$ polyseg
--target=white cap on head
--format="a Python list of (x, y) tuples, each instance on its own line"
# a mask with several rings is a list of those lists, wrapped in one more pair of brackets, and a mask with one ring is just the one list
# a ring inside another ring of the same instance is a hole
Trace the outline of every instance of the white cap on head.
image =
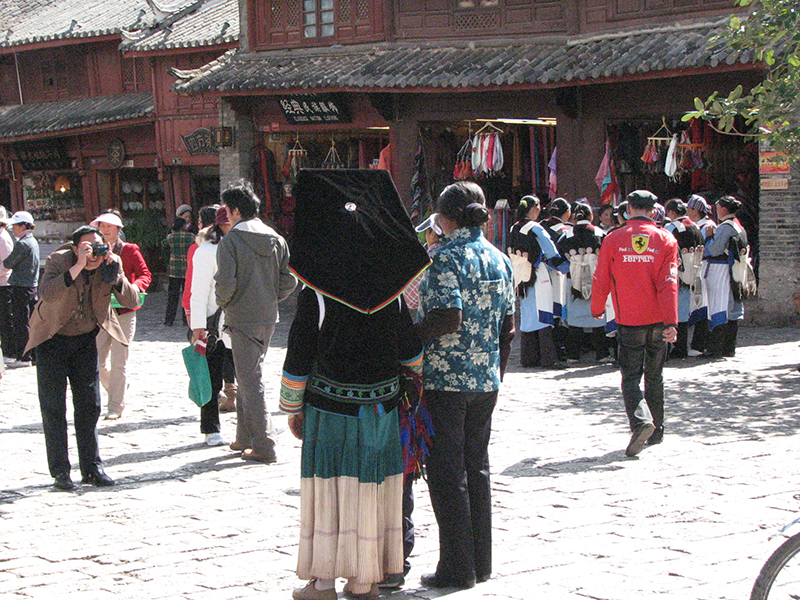
[(181, 204), (176, 210), (176, 216), (179, 217), (186, 212), (192, 212), (192, 208), (190, 205), (186, 204)]
[(437, 221), (438, 213), (432, 213), (429, 217), (415, 228), (416, 233), (421, 233), (429, 229), (431, 229), (439, 236), (443, 235), (443, 231)]
[(124, 227), (122, 220), (116, 215), (112, 213), (105, 213), (100, 215), (91, 222), (90, 225), (97, 227), (99, 223), (105, 223), (117, 226), (120, 228)]
[(13, 214), (9, 222), (10, 225), (19, 224), (23, 223), (34, 224), (34, 220), (32, 216), (29, 212), (25, 211), (19, 211)]

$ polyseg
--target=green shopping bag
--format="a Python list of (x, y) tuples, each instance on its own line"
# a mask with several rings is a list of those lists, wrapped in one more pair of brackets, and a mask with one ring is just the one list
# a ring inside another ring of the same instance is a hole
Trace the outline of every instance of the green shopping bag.
[(191, 400), (196, 404), (201, 407), (211, 400), (212, 389), (210, 375), (207, 360), (205, 355), (200, 354), (194, 350), (194, 345), (190, 346), (182, 350), (183, 359), (190, 379), (188, 392)]

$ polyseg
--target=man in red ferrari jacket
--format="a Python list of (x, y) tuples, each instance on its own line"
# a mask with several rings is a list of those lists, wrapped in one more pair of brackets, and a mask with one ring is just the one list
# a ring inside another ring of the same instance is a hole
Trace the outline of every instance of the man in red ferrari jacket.
[[(598, 318), (603, 315), (609, 293), (611, 294), (618, 325), (618, 360), (622, 377), (622, 392), (632, 436), (626, 451), (626, 456), (634, 456), (641, 452), (647, 443), (656, 444), (661, 442), (664, 430), (664, 411), (663, 368), (667, 354), (667, 342), (675, 342), (677, 337), (678, 245), (674, 237), (656, 225), (651, 216), (657, 197), (648, 191), (638, 189), (627, 196), (629, 221), (626, 225), (608, 234), (603, 242), (593, 280), (591, 313)], [(643, 374), (645, 382), (643, 395), (640, 386)]]

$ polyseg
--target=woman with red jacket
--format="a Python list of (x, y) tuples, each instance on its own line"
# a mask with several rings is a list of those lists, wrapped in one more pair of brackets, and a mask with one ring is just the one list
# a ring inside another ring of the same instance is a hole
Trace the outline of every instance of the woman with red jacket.
[[(127, 387), (127, 377), (126, 368), (130, 346), (123, 345), (101, 329), (96, 338), (100, 381), (108, 395), (108, 409), (105, 420), (119, 420), (125, 406), (125, 395)], [(145, 292), (151, 283), (151, 273), (137, 244), (123, 242), (119, 237), (119, 232), (123, 227), (123, 223), (118, 212), (112, 210), (97, 217), (91, 224), (101, 231), (111, 251), (121, 257), (123, 272), (130, 283), (136, 288), (137, 292)], [(130, 345), (135, 334), (136, 324), (136, 312), (141, 306), (132, 309), (116, 308), (117, 318)]]

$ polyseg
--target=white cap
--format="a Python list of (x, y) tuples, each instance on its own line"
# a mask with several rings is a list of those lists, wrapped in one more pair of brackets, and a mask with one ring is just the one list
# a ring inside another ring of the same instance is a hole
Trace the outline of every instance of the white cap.
[(437, 221), (438, 213), (432, 213), (429, 217), (415, 228), (416, 233), (421, 233), (431, 228), (437, 235), (442, 236), (443, 232)]
[(90, 223), (92, 226), (97, 227), (99, 223), (105, 223), (117, 226), (117, 227), (121, 228), (124, 226), (122, 220), (116, 215), (112, 213), (105, 213), (100, 215)]
[(190, 205), (186, 204), (182, 204), (176, 209), (176, 213), (175, 213), (177, 217), (180, 217), (183, 213), (192, 211), (192, 207)]
[(10, 218), (6, 209), (4, 206), (0, 205), (0, 223), (8, 224), (10, 220)]
[(11, 219), (8, 224), (12, 225), (24, 223), (33, 224), (34, 222), (32, 215), (26, 211), (18, 211), (12, 215)]

